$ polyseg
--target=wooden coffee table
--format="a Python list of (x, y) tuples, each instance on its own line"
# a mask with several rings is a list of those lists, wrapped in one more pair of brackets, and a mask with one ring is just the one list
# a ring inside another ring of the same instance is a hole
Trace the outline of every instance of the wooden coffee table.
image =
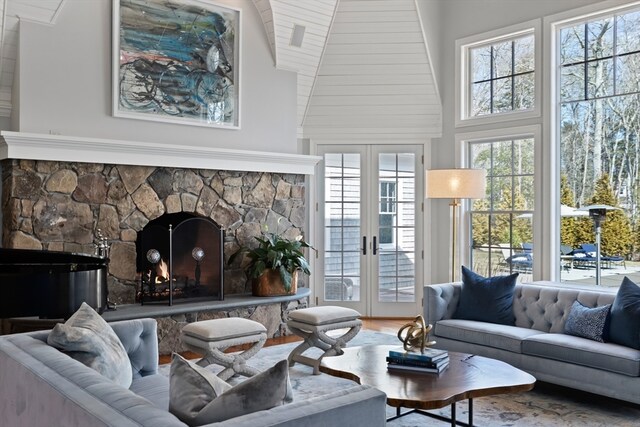
[[(388, 421), (413, 413), (418, 413), (445, 421), (450, 421), (452, 425), (473, 426), (473, 398), (492, 395), (528, 391), (532, 389), (536, 380), (533, 376), (506, 363), (485, 357), (468, 354), (449, 352), (450, 366), (441, 374), (406, 372), (391, 372), (387, 370), (386, 358), (390, 349), (397, 349), (402, 347), (385, 345), (368, 346), (345, 348), (342, 356), (326, 357), (322, 360), (320, 371), (331, 375), (348, 379), (377, 388), (387, 394), (387, 404), (397, 408), (397, 415), (388, 419)], [(468, 398), (469, 410), (469, 419), (468, 424), (457, 420), (455, 403)], [(423, 411), (441, 408), (451, 404), (451, 418)], [(410, 411), (402, 413), (400, 408), (410, 408)]]

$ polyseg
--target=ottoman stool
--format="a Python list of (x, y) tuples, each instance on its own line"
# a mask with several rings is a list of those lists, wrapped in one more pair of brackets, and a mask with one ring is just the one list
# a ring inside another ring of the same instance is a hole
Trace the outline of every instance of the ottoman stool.
[[(260, 372), (254, 368), (246, 365), (246, 360), (255, 355), (262, 347), (267, 339), (266, 328), (260, 323), (245, 318), (222, 318), (190, 323), (182, 329), (181, 340), (188, 349), (197, 353), (204, 353), (204, 357), (196, 364), (203, 367), (213, 363), (226, 367), (217, 375), (220, 379), (227, 380), (235, 374), (239, 374), (249, 377)], [(231, 346), (253, 344), (250, 348), (238, 354), (225, 354), (224, 350)]]
[[(287, 321), (287, 325), (294, 334), (304, 338), (304, 342), (297, 346), (288, 356), (289, 366), (293, 366), (297, 362), (313, 367), (313, 374), (318, 375), (321, 361), (323, 357), (343, 354), (342, 348), (346, 346), (347, 342), (354, 338), (361, 328), (360, 313), (351, 309), (334, 306), (323, 306), (302, 309), (291, 312)], [(314, 347), (319, 348), (325, 352), (316, 359), (301, 355), (304, 351)], [(325, 332), (343, 328), (350, 328), (346, 333), (338, 337), (331, 337)]]

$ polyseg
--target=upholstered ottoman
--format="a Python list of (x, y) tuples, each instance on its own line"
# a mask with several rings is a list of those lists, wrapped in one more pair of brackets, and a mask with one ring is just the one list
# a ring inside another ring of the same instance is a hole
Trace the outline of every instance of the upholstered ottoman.
[[(351, 309), (334, 306), (322, 306), (296, 310), (290, 313), (287, 323), (288, 328), (295, 334), (304, 338), (304, 342), (297, 346), (288, 356), (289, 366), (293, 366), (297, 362), (313, 367), (313, 374), (318, 375), (321, 361), (323, 357), (343, 354), (342, 348), (346, 346), (347, 342), (354, 338), (361, 328), (360, 313)], [(325, 351), (316, 359), (301, 354), (308, 349), (315, 347)], [(328, 336), (327, 331), (348, 328), (347, 332), (337, 337)]]
[[(249, 377), (260, 372), (254, 368), (246, 365), (246, 361), (261, 349), (267, 338), (266, 329), (262, 324), (248, 319), (240, 318), (222, 318), (190, 323), (182, 329), (181, 340), (188, 349), (197, 353), (204, 353), (204, 357), (197, 363), (202, 367), (214, 363), (226, 368), (217, 375), (225, 381), (235, 374), (239, 374)], [(249, 348), (238, 354), (225, 354), (224, 350), (232, 346), (254, 344)]]

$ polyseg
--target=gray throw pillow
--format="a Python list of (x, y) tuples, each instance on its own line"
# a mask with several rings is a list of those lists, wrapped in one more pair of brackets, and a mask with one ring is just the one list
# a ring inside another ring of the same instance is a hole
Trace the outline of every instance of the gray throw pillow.
[(111, 327), (97, 312), (86, 303), (82, 303), (81, 307), (63, 324), (59, 323), (52, 329), (47, 339), (48, 344), (64, 352), (74, 359), (93, 369), (118, 384), (128, 389), (132, 382), (132, 367), (127, 353), (122, 343)]
[(609, 328), (609, 341), (621, 345), (640, 350), (640, 287), (625, 276), (622, 282), (611, 308)]
[(169, 411), (190, 426), (198, 426), (222, 421), (246, 414), (289, 403), (293, 400), (291, 385), (289, 379), (288, 364), (287, 360), (283, 360), (267, 370), (247, 379), (239, 384), (232, 387), (212, 373), (174, 353), (170, 371), (170, 396)]
[(462, 266), (462, 285), (457, 309), (452, 317), (456, 319), (471, 320), (514, 326), (515, 322), (513, 311), (513, 296), (518, 272), (507, 276), (483, 277)]
[(572, 306), (568, 317), (565, 323), (564, 332), (567, 334), (582, 337), (601, 342), (604, 342), (604, 333), (606, 324), (611, 306), (610, 304), (601, 307), (589, 308), (583, 305), (579, 302), (575, 301)]

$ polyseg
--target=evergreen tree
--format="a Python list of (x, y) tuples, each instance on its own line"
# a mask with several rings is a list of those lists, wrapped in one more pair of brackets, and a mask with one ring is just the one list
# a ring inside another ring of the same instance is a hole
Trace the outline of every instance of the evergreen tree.
[[(576, 217), (561, 217), (560, 237), (561, 245), (566, 245), (573, 248), (577, 247), (579, 244), (576, 234)], [(560, 203), (572, 207), (574, 206), (575, 200), (573, 192), (569, 186), (567, 177), (565, 174), (561, 175), (560, 190)]]
[[(474, 213), (472, 216), (472, 246), (475, 248), (488, 245), (489, 241), (489, 215), (482, 213)], [(489, 207), (488, 199), (480, 199), (474, 201), (473, 211), (488, 211)]]
[[(607, 212), (605, 220), (602, 224), (601, 243), (601, 253), (604, 255), (621, 255), (625, 256), (629, 254), (633, 237), (630, 222), (623, 210), (616, 210)], [(609, 175), (605, 173), (596, 181), (594, 194), (591, 200), (591, 204), (603, 204), (618, 207), (618, 202), (609, 181)]]

